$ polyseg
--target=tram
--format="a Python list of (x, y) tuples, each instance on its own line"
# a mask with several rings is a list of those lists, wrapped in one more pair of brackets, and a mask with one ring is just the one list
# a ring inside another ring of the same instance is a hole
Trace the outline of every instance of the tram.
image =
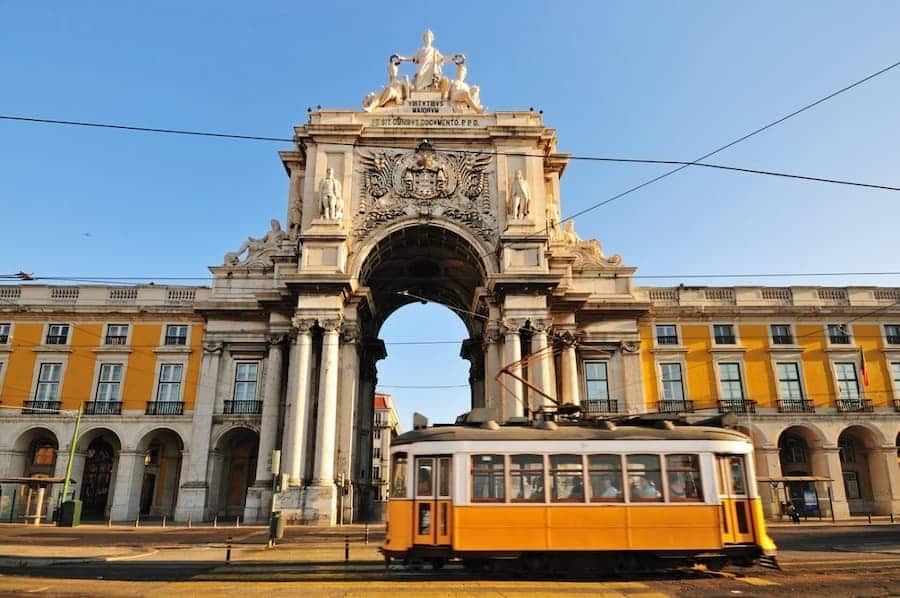
[(638, 418), (623, 424), (608, 421), (534, 422), (500, 425), (492, 421), (426, 427), (403, 434), (393, 441), (388, 527), (381, 551), (388, 563), (396, 559), (411, 567), (429, 562), (436, 570), (450, 560), (461, 560), (466, 567), (477, 570), (556, 570), (579, 569), (616, 571), (699, 564), (717, 569), (729, 563), (775, 565), (775, 544), (767, 534), (753, 466), (751, 440), (738, 431), (717, 426), (678, 424), (670, 420), (643, 421)]

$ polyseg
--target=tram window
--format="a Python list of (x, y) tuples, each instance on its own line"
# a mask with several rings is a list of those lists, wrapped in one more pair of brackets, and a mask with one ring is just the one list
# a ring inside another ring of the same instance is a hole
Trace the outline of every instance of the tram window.
[(434, 482), (434, 460), (430, 458), (416, 458), (417, 467), (416, 478), (416, 494), (420, 497), (430, 497), (434, 496), (433, 484)]
[(623, 502), (621, 459), (620, 455), (588, 455), (588, 463), (592, 502)]
[(583, 476), (583, 463), (581, 455), (550, 455), (550, 470), (552, 493), (551, 497), (553, 502), (583, 502), (585, 498)]
[(656, 455), (628, 455), (626, 458), (629, 483), (629, 500), (633, 502), (659, 502), (663, 501), (661, 478), (660, 458)]
[(731, 493), (738, 495), (746, 495), (747, 493), (746, 483), (745, 482), (746, 478), (744, 470), (744, 457), (734, 456), (729, 458), (729, 468), (731, 480)]
[(666, 463), (669, 499), (674, 502), (699, 502), (703, 500), (699, 456), (688, 454), (666, 455)]
[(503, 502), (505, 497), (505, 474), (504, 457), (500, 455), (472, 455), (472, 502)]
[(438, 494), (439, 497), (450, 497), (451, 460), (448, 458), (441, 458), (439, 461), (439, 471)]
[(511, 496), (513, 502), (545, 502), (544, 481), (544, 464), (542, 455), (512, 455), (510, 459)]
[(391, 498), (407, 498), (407, 455), (404, 453), (396, 453), (393, 458), (393, 463), (391, 467), (391, 475), (392, 479), (391, 488)]

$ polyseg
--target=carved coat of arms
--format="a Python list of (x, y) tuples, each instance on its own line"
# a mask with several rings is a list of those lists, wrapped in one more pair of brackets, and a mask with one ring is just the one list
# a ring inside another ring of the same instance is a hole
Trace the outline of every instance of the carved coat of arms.
[(470, 228), (485, 241), (492, 243), (496, 240), (496, 221), (488, 189), (490, 155), (470, 152), (450, 153), (437, 152), (429, 142), (423, 141), (414, 151), (402, 153), (377, 152), (361, 156), (362, 183), (359, 211), (354, 223), (354, 232), (357, 238), (363, 238), (383, 223), (408, 215), (442, 215), (458, 221)]

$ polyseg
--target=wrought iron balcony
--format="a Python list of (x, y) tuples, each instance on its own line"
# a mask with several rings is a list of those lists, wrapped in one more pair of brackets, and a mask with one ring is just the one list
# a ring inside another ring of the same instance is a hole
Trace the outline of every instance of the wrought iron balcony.
[(184, 402), (180, 401), (151, 401), (147, 403), (145, 413), (147, 415), (155, 415), (159, 416), (168, 415), (182, 415), (184, 410)]
[(725, 345), (732, 345), (736, 344), (736, 337), (733, 335), (715, 335), (715, 343)]
[(126, 345), (127, 341), (127, 336), (117, 335), (107, 335), (105, 338), (105, 345)]
[(33, 400), (29, 401), (25, 401), (22, 411), (23, 414), (37, 414), (58, 413), (61, 404), (59, 400)]
[(179, 336), (167, 335), (164, 342), (166, 346), (186, 346), (187, 342), (187, 338), (184, 336)]
[(673, 335), (658, 335), (657, 338), (657, 345), (678, 345), (678, 337)]
[(689, 413), (694, 411), (693, 400), (663, 400), (658, 402), (658, 412), (663, 413)]
[(851, 344), (850, 336), (843, 334), (834, 334), (829, 336), (829, 340), (830, 344), (835, 345), (846, 345)]
[(45, 344), (50, 345), (65, 345), (67, 342), (68, 334), (64, 335), (47, 335), (45, 340)]
[(84, 404), (84, 413), (88, 415), (121, 415), (122, 401), (89, 401)]
[(890, 334), (886, 336), (886, 340), (888, 344), (896, 345), (900, 345), (900, 335), (890, 335)]
[(773, 344), (780, 345), (794, 345), (794, 340), (792, 335), (773, 335), (772, 340)]
[(751, 400), (730, 399), (728, 400), (718, 400), (718, 409), (720, 413), (731, 412), (741, 414), (756, 414), (756, 402)]
[(873, 407), (869, 399), (860, 397), (862, 398), (848, 399), (840, 398), (836, 400), (836, 405), (839, 412), (873, 412)]
[(619, 410), (618, 405), (618, 400), (612, 399), (606, 400), (588, 400), (583, 403), (584, 413), (588, 415), (606, 413), (618, 413)]
[(225, 400), (223, 412), (225, 414), (244, 415), (257, 415), (261, 414), (262, 408), (262, 401), (256, 400)]
[(782, 413), (815, 413), (815, 408), (808, 399), (778, 399), (778, 410)]

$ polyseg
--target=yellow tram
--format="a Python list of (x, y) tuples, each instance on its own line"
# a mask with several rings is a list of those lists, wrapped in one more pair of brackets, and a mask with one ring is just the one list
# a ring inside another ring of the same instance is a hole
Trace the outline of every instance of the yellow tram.
[(398, 559), (407, 564), (429, 562), (437, 569), (450, 559), (460, 559), (470, 569), (517, 567), (539, 570), (578, 568), (616, 570), (700, 563), (717, 568), (727, 563), (750, 564), (762, 560), (774, 565), (775, 545), (767, 535), (753, 467), (751, 440), (735, 430), (709, 426), (673, 425), (671, 421), (639, 422), (625, 425), (608, 422), (542, 422), (500, 426), (493, 422), (429, 427), (405, 433), (392, 442), (391, 492), (386, 539), (380, 550), (388, 561)]

